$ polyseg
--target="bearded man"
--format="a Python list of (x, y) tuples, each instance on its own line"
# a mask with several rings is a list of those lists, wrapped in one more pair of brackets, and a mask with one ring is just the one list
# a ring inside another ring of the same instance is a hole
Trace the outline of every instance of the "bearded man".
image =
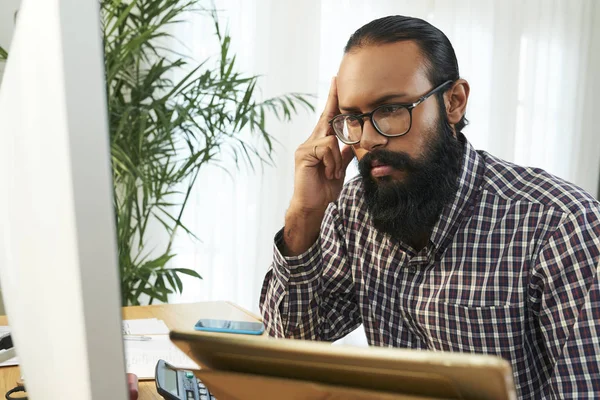
[[(423, 20), (395, 15), (369, 22), (350, 37), (336, 78), (332, 82), (327, 105), (311, 137), (296, 150), (294, 191), (282, 231), (275, 236), (274, 261), (266, 276), (261, 296), (261, 309), (267, 329), (271, 336), (328, 341), (337, 340), (363, 324), (370, 345), (430, 350), (480, 353), (500, 356), (511, 362), (519, 398), (600, 398), (600, 291), (598, 280), (600, 245), (600, 203), (581, 189), (542, 170), (518, 166), (474, 149), (462, 133), (470, 86), (460, 75), (452, 44), (442, 32)], [(346, 168), (354, 158), (358, 160), (360, 175), (344, 184)]]

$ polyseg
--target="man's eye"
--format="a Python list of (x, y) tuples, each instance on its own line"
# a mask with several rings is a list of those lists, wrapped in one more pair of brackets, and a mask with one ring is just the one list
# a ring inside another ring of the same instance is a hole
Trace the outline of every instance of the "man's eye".
[(360, 120), (357, 118), (351, 117), (347, 117), (346, 120), (345, 119), (347, 125), (352, 127), (359, 126), (360, 126)]
[(379, 109), (379, 112), (385, 114), (390, 114), (398, 112), (402, 107), (397, 105), (387, 105), (389, 106), (384, 106)]

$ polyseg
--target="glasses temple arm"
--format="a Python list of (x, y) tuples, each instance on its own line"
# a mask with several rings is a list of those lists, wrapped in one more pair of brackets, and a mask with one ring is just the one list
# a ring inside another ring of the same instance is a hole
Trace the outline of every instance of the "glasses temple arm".
[(448, 80), (438, 86), (428, 93), (418, 99), (419, 100), (415, 103), (413, 104), (419, 104), (425, 100), (429, 97), (438, 92), (450, 83), (454, 82), (450, 80)]

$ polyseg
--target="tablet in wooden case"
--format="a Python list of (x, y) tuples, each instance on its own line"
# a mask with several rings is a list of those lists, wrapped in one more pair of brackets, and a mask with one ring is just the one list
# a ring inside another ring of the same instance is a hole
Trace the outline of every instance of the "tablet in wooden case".
[[(196, 374), (220, 400), (266, 398), (281, 399), (348, 398), (348, 390), (356, 389), (357, 398), (440, 399), (479, 399), (483, 400), (516, 399), (511, 368), (508, 362), (500, 357), (459, 353), (435, 352), (375, 347), (364, 348), (345, 346), (332, 346), (328, 343), (219, 334), (204, 332), (185, 332), (173, 331), (170, 335), (172, 341), (203, 369)], [(260, 388), (276, 390), (275, 397), (257, 397), (250, 394), (265, 392)], [(310, 389), (317, 389), (321, 395), (309, 394)], [(335, 393), (337, 389), (347, 394)], [(237, 392), (236, 385), (242, 387)], [(370, 393), (375, 397), (366, 397)]]

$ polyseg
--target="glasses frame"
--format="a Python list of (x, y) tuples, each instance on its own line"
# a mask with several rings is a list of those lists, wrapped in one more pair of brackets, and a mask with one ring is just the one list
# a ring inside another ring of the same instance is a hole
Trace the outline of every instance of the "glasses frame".
[[(351, 145), (360, 143), (364, 129), (364, 118), (369, 117), (371, 123), (378, 133), (388, 138), (404, 136), (409, 132), (412, 126), (412, 110), (431, 96), (444, 88), (444, 87), (453, 82), (452, 80), (447, 80), (419, 98), (416, 102), (410, 103), (391, 103), (383, 104), (375, 108), (371, 112), (360, 114), (339, 114), (330, 120), (329, 123), (337, 138), (345, 144)], [(387, 134), (381, 131), (381, 130), (373, 119), (373, 114), (383, 107), (388, 107), (390, 106), (397, 106), (406, 109), (409, 113), (409, 127), (405, 132), (398, 134)], [(359, 120), (361, 125), (361, 138), (356, 141), (349, 141), (343, 138), (334, 128), (333, 122), (340, 117), (353, 117)]]

